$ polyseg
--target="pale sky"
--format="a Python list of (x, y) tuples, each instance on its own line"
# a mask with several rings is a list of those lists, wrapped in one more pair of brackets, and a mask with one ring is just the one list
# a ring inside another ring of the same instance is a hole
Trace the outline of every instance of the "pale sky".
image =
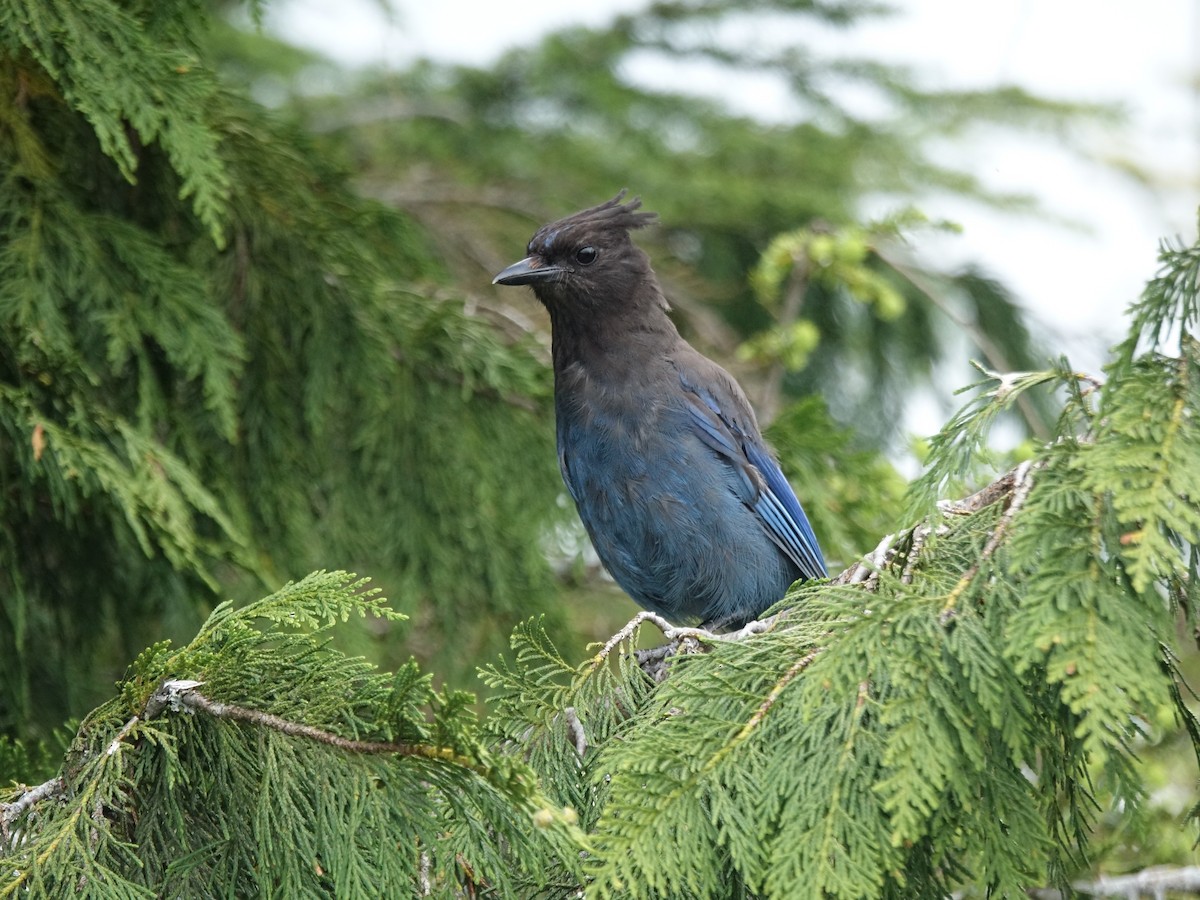
[[(987, 4), (948, 0), (897, 0), (897, 15), (843, 32), (821, 30), (813, 47), (832, 56), (842, 53), (911, 65), (933, 87), (985, 88), (1010, 82), (1057, 99), (1119, 103), (1129, 111), (1129, 126), (1086, 134), (1087, 151), (1098, 158), (1134, 159), (1154, 176), (1149, 188), (1043, 140), (988, 134), (939, 148), (939, 158), (968, 169), (993, 187), (1032, 194), (1042, 202), (1045, 216), (1014, 215), (943, 197), (917, 201), (924, 212), (962, 224), (961, 236), (919, 235), (915, 252), (943, 267), (974, 260), (1013, 289), (1034, 318), (1052, 331), (1051, 350), (1069, 353), (1077, 368), (1095, 370), (1124, 329), (1123, 311), (1154, 272), (1158, 239), (1177, 234), (1194, 241), (1200, 192), (1200, 94), (1193, 85), (1200, 70), (1200, 0), (1141, 0), (1137, 3), (1098, 3), (1093, 0), (996, 0)], [(314, 47), (343, 63), (404, 67), (420, 56), (466, 64), (487, 64), (508, 48), (531, 44), (546, 32), (569, 24), (606, 22), (616, 12), (640, 7), (642, 0), (596, 0), (588, 4), (537, 4), (471, 0), (394, 0), (390, 21), (379, 0), (289, 0), (269, 8), (268, 28), (296, 43)], [(732, 96), (727, 78), (691, 68), (684, 73), (649, 60), (633, 60), (625, 74), (657, 86), (713, 91), (747, 111), (778, 109), (783, 92), (763, 83), (736, 85)], [(776, 40), (779, 33), (766, 30), (751, 39)], [(887, 210), (863, 209), (867, 217)]]

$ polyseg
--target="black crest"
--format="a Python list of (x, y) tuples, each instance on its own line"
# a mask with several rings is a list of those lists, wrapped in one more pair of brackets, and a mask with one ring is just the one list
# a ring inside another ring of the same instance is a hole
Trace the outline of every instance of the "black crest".
[(528, 251), (531, 255), (537, 253), (546, 254), (559, 239), (576, 240), (582, 235), (616, 231), (623, 232), (647, 226), (657, 218), (654, 213), (638, 212), (642, 204), (640, 198), (635, 198), (626, 203), (621, 203), (627, 192), (623, 188), (615, 197), (599, 205), (578, 212), (540, 228), (529, 242)]

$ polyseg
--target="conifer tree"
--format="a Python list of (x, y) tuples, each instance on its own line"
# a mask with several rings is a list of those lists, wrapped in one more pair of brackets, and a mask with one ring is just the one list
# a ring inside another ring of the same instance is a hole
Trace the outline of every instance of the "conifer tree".
[[(415, 216), (362, 199), (349, 185), (351, 159), (370, 188), (380, 166), (424, 166), (431, 146), (447, 148), (479, 177), (515, 177), (497, 162), (538, 148), (536, 167), (558, 185), (568, 156), (596, 157), (572, 130), (566, 145), (531, 143), (514, 126), (570, 46), (606, 47), (603, 35), (556, 36), (529, 63), (527, 85), (486, 117), (493, 80), (512, 80), (515, 58), (490, 73), (458, 73), (452, 95), (469, 100), (468, 128), (448, 136), (417, 120), (407, 132), (383, 134), (391, 154), (374, 153), (375, 130), (336, 128), (317, 138), (298, 126), (304, 103), (268, 112), (222, 75), (253, 80), (253, 41), (229, 26), (205, 2), (0, 1), (0, 164), (0, 473), (0, 731), (40, 735), (95, 704), (136, 649), (165, 635), (184, 640), (221, 596), (251, 597), (313, 567), (368, 567), (398, 607), (415, 615), (416, 649), (427, 663), (449, 647), (439, 673), (457, 684), (471, 677), (472, 658), (500, 647), (512, 623), (540, 610), (556, 637), (566, 633), (546, 547), (577, 543), (578, 532), (562, 534), (542, 334), (515, 310), (492, 307), (454, 283), (463, 254), (511, 254), (513, 235), (531, 227), (527, 210), (457, 216), (483, 227), (449, 236), (418, 202)], [(772, 339), (731, 342), (788, 402), (772, 405), (791, 470), (832, 513), (821, 524), (829, 548), (844, 556), (884, 524), (898, 497), (899, 479), (815, 403), (792, 404), (796, 392), (818, 384), (795, 370), (815, 334), (811, 323), (777, 311), (781, 293), (760, 277), (762, 304), (729, 318), (779, 326)], [(843, 225), (834, 242), (838, 279), (810, 279), (810, 309), (829, 361), (838, 345), (859, 342), (833, 326), (853, 320), (874, 349), (930, 331), (920, 302), (897, 319), (897, 297), (912, 299), (855, 226)], [(799, 136), (820, 151), (821, 130), (792, 128), (761, 136), (750, 123), (705, 104), (619, 92), (608, 118), (633, 123), (630, 104), (675, 104), (737, 158), (760, 155), (777, 169)], [(825, 180), (845, 190), (839, 203), (810, 204), (810, 185), (764, 222), (775, 230), (817, 213), (844, 224), (853, 172)], [(992, 293), (993, 335), (1009, 348), (1008, 362), (1023, 366), (1031, 344), (1003, 294)], [(390, 625), (343, 636), (393, 664), (407, 657)], [(744, 178), (713, 209), (759, 222), (763, 195)], [(749, 229), (733, 250), (720, 243), (704, 259), (745, 260), (770, 233)], [(852, 21), (857, 6), (790, 4), (797, 14)], [(730, 270), (685, 272), (671, 253), (674, 285), (730, 280)], [(936, 354), (914, 344), (915, 352), (866, 354), (925, 369)], [(663, 168), (694, 170), (677, 154), (647, 170), (646, 189), (661, 183)], [(430, 93), (419, 67), (401, 80), (417, 105)], [(599, 56), (606, 71), (638, 43), (624, 40)], [(600, 169), (585, 189), (605, 187), (612, 172)], [(763, 265), (778, 276), (788, 264), (777, 256)]]
[[(185, 0), (0, 0), (0, 633), (0, 729), (0, 824), (0, 896), (448, 896), (812, 897), (1011, 896), (1078, 877), (1104, 812), (1138, 816), (1148, 793), (1139, 752), (1173, 726), (1200, 742), (1177, 663), (1178, 624), (1196, 628), (1200, 247), (1170, 245), (1102, 379), (1060, 363), (1046, 372), (992, 372), (937, 439), (903, 518), (889, 503), (896, 477), (809, 403), (780, 408), (780, 433), (807, 436), (783, 455), (839, 551), (884, 541), (829, 583), (800, 587), (762, 622), (734, 635), (712, 635), (643, 616), (588, 652), (562, 630), (544, 547), (557, 499), (545, 369), (532, 336), (510, 337), (475, 315), (410, 217), (358, 197), (325, 145), (221, 82), (206, 46), (207, 6)], [(753, 279), (765, 309), (784, 308), (796, 269), (824, 258), (845, 277), (808, 287), (885, 312), (897, 286), (845, 215), (832, 232), (788, 222)], [(383, 669), (346, 650), (390, 630), (424, 650), (453, 635), (459, 669), (493, 658), (497, 618), (528, 618), (482, 678), (494, 699), (481, 722), (470, 694), (433, 688), (434, 671), (392, 653)], [(1057, 408), (1057, 425), (1028, 460), (997, 469), (987, 449), (988, 426), (1014, 404), (1036, 397)], [(291, 573), (386, 559), (382, 578), (395, 611), (357, 577), (323, 570), (273, 592)], [(781, 317), (791, 341), (747, 345), (768, 366), (804, 350), (805, 330)], [(546, 53), (606, 47), (587, 33), (548, 43)], [(501, 120), (493, 150), (502, 155), (521, 135)], [(268, 596), (241, 608), (215, 599), (232, 592)], [(66, 715), (96, 706), (75, 728), (53, 731)], [(668, 643), (643, 651), (636, 640), (658, 629)], [(1004, 312), (995, 328), (1021, 337), (1019, 321)], [(976, 298), (1001, 296), (984, 278)]]
[[(353, 614), (394, 615), (350, 575), (318, 573), (238, 612), (222, 604), (186, 647), (156, 644), (137, 657), (115, 697), (84, 720), (56, 776), (38, 786), (17, 786), (0, 806), (0, 894), (77, 892), (87, 896), (354, 895), (609, 897), (1016, 897), (1048, 884), (1066, 890), (1083, 869), (1099, 816), (1115, 809), (1134, 817), (1147, 798), (1139, 750), (1164, 731), (1180, 725), (1200, 754), (1200, 731), (1177, 666), (1179, 623), (1195, 629), (1200, 558), (1200, 244), (1163, 246), (1161, 271), (1132, 310), (1130, 331), (1100, 378), (1060, 365), (1046, 371), (989, 377), (934, 441), (927, 470), (911, 489), (911, 522), (831, 581), (798, 586), (771, 614), (733, 634), (715, 635), (643, 613), (578, 663), (578, 649), (556, 647), (536, 619), (513, 632), (514, 660), (489, 666), (482, 676), (496, 691), (489, 716), (478, 725), (461, 694), (436, 694), (414, 664), (387, 675), (330, 647), (327, 631)], [(1036, 454), (998, 476), (983, 457), (987, 428), (1023, 392), (1053, 387), (1061, 408), (1056, 433)], [(658, 648), (637, 650), (638, 632), (653, 625), (669, 641)], [(18, 746), (7, 745), (5, 761), (30, 766)]]
[(371, 560), (396, 604), (422, 612), (423, 649), (432, 653), (451, 631), (458, 647), (475, 652), (498, 648), (518, 610), (542, 609), (555, 618), (541, 536), (558, 511), (544, 369), (527, 340), (513, 341), (467, 310), (409, 218), (354, 195), (344, 171), (319, 154), (304, 133), (222, 84), (205, 57), (207, 4), (172, 0), (118, 4), (107, 0), (0, 2), (0, 484), (0, 733), (41, 734), (98, 702), (136, 649), (167, 635), (186, 639), (227, 588), (249, 597), (299, 571)]
[[(1177, 664), (1179, 624), (1195, 633), (1200, 540), (1200, 340), (1200, 246), (1163, 245), (1160, 270), (1132, 311), (1131, 331), (1100, 378), (1072, 370), (1066, 360), (1044, 372), (991, 375), (934, 441), (926, 472), (910, 490), (912, 525), (883, 539), (875, 551), (830, 582), (796, 588), (773, 616), (734, 635), (713, 637), (642, 615), (580, 666), (565, 662), (533, 621), (513, 635), (518, 664), (492, 667), (485, 676), (500, 692), (488, 728), (529, 755), (550, 795), (574, 806), (591, 834), (590, 897), (725, 897), (736, 884), (747, 895), (770, 897), (857, 897), (1024, 896), (1029, 888), (1052, 884), (1065, 889), (1086, 866), (1090, 837), (1100, 816), (1116, 808), (1133, 817), (1146, 794), (1137, 754), (1151, 741), (1181, 727), (1200, 756), (1200, 730)], [(984, 479), (988, 427), (1025, 392), (1050, 386), (1062, 400), (1055, 436), (1034, 455), (993, 480)], [(673, 657), (634, 650), (638, 630), (648, 621), (663, 631)], [(955, 501), (968, 484), (979, 490)]]

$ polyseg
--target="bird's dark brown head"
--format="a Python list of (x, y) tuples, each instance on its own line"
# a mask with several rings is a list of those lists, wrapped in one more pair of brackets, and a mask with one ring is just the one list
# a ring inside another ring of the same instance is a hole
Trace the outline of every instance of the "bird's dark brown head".
[(622, 204), (624, 190), (608, 202), (581, 211), (540, 228), (529, 242), (526, 257), (499, 273), (492, 283), (506, 285), (529, 285), (554, 318), (561, 313), (573, 318), (577, 314), (592, 316), (606, 312), (628, 312), (630, 305), (665, 309), (666, 305), (645, 253), (633, 244), (629, 232), (647, 225), (655, 219), (654, 213), (639, 212), (640, 198)]

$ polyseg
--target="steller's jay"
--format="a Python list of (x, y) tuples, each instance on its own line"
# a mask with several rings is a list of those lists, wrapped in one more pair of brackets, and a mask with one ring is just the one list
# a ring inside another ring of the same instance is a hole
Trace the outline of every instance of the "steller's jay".
[(541, 227), (527, 245), (528, 256), (497, 274), (494, 284), (531, 286), (551, 318), (558, 456), (562, 476), (601, 561), (622, 588), (642, 606), (668, 617), (698, 619), (713, 626), (740, 626), (780, 599), (795, 580), (825, 577), (823, 555), (806, 516), (759, 431), (754, 414), (741, 388), (725, 370), (699, 353), (680, 336), (667, 313), (669, 308), (647, 255), (633, 244), (628, 231), (645, 226), (655, 215), (639, 211), (640, 199), (623, 204), (624, 190), (610, 201)]

